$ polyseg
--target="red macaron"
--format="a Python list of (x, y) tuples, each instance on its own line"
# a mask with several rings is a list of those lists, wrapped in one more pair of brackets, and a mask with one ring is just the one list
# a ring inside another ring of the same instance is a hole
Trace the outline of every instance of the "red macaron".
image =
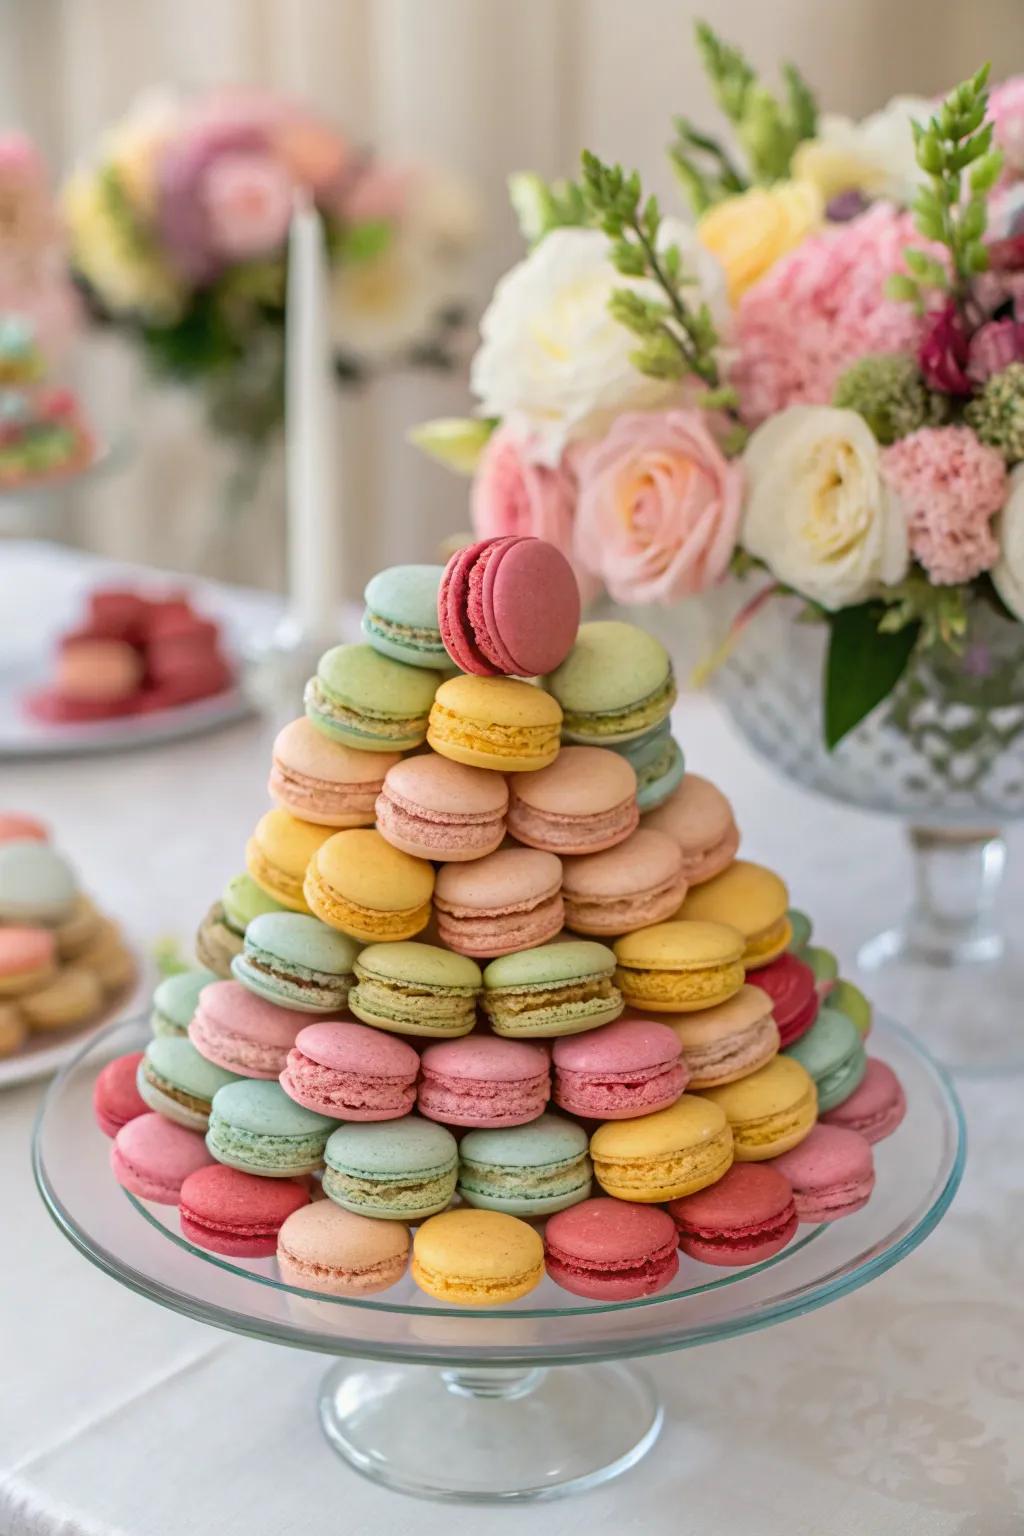
[(791, 953), (785, 952), (773, 961), (757, 970), (755, 983), (772, 998), (772, 1010), (779, 1032), (781, 1048), (786, 1048), (808, 1031), (816, 1020), (821, 1005), (812, 968)]
[(560, 1286), (575, 1294), (596, 1300), (621, 1301), (652, 1295), (667, 1286), (678, 1272), (677, 1237), (671, 1216), (657, 1206), (597, 1196), (555, 1214), (547, 1222), (544, 1235), (547, 1274)]
[(508, 536), (482, 540), (456, 553), (448, 563), (440, 584), (438, 603), (439, 628), (446, 650), (462, 671), (481, 676), (506, 675), (532, 677), (550, 672), (565, 659), (575, 640), (580, 618), (579, 590), (571, 565), (556, 547), (538, 538)]
[(143, 1058), (143, 1052), (135, 1052), (118, 1057), (107, 1063), (98, 1075), (94, 1084), (93, 1103), (95, 1120), (101, 1131), (110, 1138), (116, 1137), (120, 1129), (131, 1120), (148, 1112), (149, 1107), (139, 1095), (136, 1083), (138, 1067)]
[(764, 1261), (785, 1247), (798, 1229), (798, 1215), (792, 1188), (782, 1173), (764, 1163), (735, 1163), (717, 1183), (694, 1194), (669, 1202), (668, 1210), (677, 1227), (679, 1248), (691, 1258), (715, 1266), (743, 1266)]
[(181, 1232), (188, 1240), (207, 1250), (232, 1257), (249, 1258), (271, 1257), (276, 1253), (278, 1232), (287, 1218), (310, 1201), (309, 1185), (304, 1181), (262, 1177), (218, 1164), (211, 1164), (189, 1175), (181, 1186), (179, 1209)]

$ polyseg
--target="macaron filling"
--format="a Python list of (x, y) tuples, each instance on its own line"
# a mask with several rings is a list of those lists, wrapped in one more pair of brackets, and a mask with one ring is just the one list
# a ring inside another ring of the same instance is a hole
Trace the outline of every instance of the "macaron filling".
[(623, 1103), (628, 1100), (631, 1114), (639, 1115), (672, 1102), (682, 1094), (688, 1082), (687, 1068), (680, 1059), (619, 1071), (576, 1070), (555, 1066), (554, 1099), (565, 1110), (599, 1120), (606, 1112), (617, 1117), (621, 1116)]
[(563, 883), (563, 894), (567, 926), (583, 931), (615, 935), (664, 920), (677, 910), (685, 895), (688, 882), (678, 873), (655, 886), (617, 898), (577, 894)]
[(243, 955), (233, 963), (232, 969), (238, 979), (259, 984), (269, 981), (272, 985), (267, 991), (273, 1001), (276, 997), (275, 984), (311, 1005), (327, 1010), (344, 1007), (355, 978), (352, 973), (338, 974), (304, 966), (296, 962), (289, 962), (247, 941)]
[(592, 1164), (585, 1150), (580, 1154), (544, 1165), (514, 1166), (483, 1162), (461, 1154), (458, 1178), (459, 1193), (471, 1203), (488, 1203), (499, 1209), (506, 1204), (518, 1204), (525, 1201), (545, 1202), (553, 1198), (584, 1199), (590, 1192), (592, 1180)]
[(563, 705), (564, 717), (563, 729), (566, 736), (579, 738), (588, 741), (599, 738), (608, 740), (623, 739), (650, 729), (653, 724), (668, 715), (677, 697), (677, 690), (671, 668), (662, 683), (651, 693), (618, 708), (591, 712), (572, 709)]
[(386, 1077), (382, 1075), (326, 1066), (295, 1046), (289, 1053), (281, 1082), (287, 1093), (299, 1103), (317, 1107), (317, 1111), (343, 1119), (350, 1114), (378, 1113), (381, 1118), (399, 1116), (409, 1112), (416, 1102), (415, 1073), (400, 1077)]
[(633, 1004), (659, 1007), (664, 1011), (671, 1011), (673, 1005), (688, 1005), (711, 1004), (724, 995), (736, 991), (744, 983), (745, 969), (742, 961), (685, 970), (661, 970), (624, 964), (620, 961), (617, 973), (623, 992)]
[(263, 1132), (254, 1132), (226, 1121), (214, 1110), (211, 1115), (206, 1144), (214, 1157), (228, 1165), (271, 1176), (292, 1176), (310, 1171), (321, 1163), (328, 1133), (327, 1129), (298, 1135)]
[(375, 800), (383, 782), (382, 778), (362, 784), (343, 784), (313, 777), (288, 766), (275, 756), (273, 760), (269, 786), (272, 796), (287, 804), (292, 811), (301, 818), (304, 810), (315, 813), (365, 817), (369, 823), (373, 818)]
[(765, 1018), (735, 1033), (694, 1046), (684, 1046), (684, 1054), (691, 1074), (693, 1087), (703, 1084), (709, 1086), (728, 1080), (733, 1071), (751, 1072), (771, 1059), (779, 1050), (779, 1035), (772, 1017), (769, 1013)]
[(436, 662), (440, 668), (449, 666), (449, 659), (437, 628), (404, 624), (366, 608), (362, 621), (362, 630), (371, 644), (375, 638), (402, 649), (410, 648)]
[(482, 1007), (497, 1030), (511, 1025), (525, 1032), (549, 1024), (553, 1014), (567, 1024), (592, 1018), (594, 1023), (609, 1022), (622, 1010), (622, 995), (613, 980), (613, 971), (604, 972), (564, 983), (536, 982), (485, 990), (482, 999)]
[(595, 1172), (601, 1186), (617, 1198), (645, 1200), (662, 1199), (665, 1193), (675, 1187), (693, 1190), (712, 1184), (726, 1172), (733, 1160), (733, 1135), (727, 1127), (698, 1145), (689, 1145), (657, 1156), (650, 1154), (630, 1158), (604, 1155), (592, 1152)]
[(315, 676), (307, 682), (304, 694), (304, 705), (307, 713), (314, 723), (336, 728), (344, 732), (346, 736), (355, 737), (376, 743), (386, 742), (414, 744), (422, 739), (426, 726), (426, 714), (401, 717), (378, 708), (366, 707), (356, 708), (347, 704), (339, 697), (329, 692), (321, 680)]
[(356, 974), (358, 982), (349, 999), (351, 1010), (366, 1023), (384, 1022), (390, 1025), (405, 1026), (412, 1032), (442, 1032), (457, 1035), (468, 1033), (475, 1025), (477, 990), (469, 987), (429, 987), (424, 984), (376, 976), (365, 971), (357, 961)]
[(328, 1162), (322, 1181), (324, 1192), (338, 1204), (358, 1214), (388, 1217), (402, 1213), (402, 1219), (419, 1219), (443, 1210), (450, 1204), (455, 1191), (459, 1162), (453, 1157), (448, 1164), (413, 1174), (408, 1172), (393, 1174), (341, 1168)]
[(559, 724), (528, 725), (524, 724), (506, 725), (482, 719), (464, 718), (436, 699), (430, 714), (430, 732), (441, 742), (479, 755), (520, 759), (538, 758), (547, 761), (553, 758), (557, 750), (560, 732)]
[(662, 1288), (677, 1273), (678, 1263), (675, 1241), (671, 1241), (651, 1249), (641, 1257), (599, 1259), (591, 1257), (584, 1258), (563, 1248), (546, 1237), (547, 1270), (553, 1280), (572, 1292), (586, 1296), (595, 1296), (606, 1289), (610, 1292), (620, 1286), (628, 1287), (630, 1295), (650, 1294)]
[(407, 843), (430, 852), (441, 842), (446, 850), (472, 850), (481, 856), (496, 849), (504, 838), (505, 824), (502, 814), (449, 811), (424, 815), (417, 806), (387, 786), (377, 799), (375, 811), (378, 827), (385, 836), (401, 845)]
[(411, 936), (424, 928), (429, 920), (431, 908), (430, 900), (418, 906), (388, 911), (370, 909), (344, 897), (327, 883), (314, 866), (310, 866), (306, 876), (304, 890), (313, 911), (330, 925), (369, 942), (396, 940)]
[(250, 838), (246, 847), (246, 861), (248, 870), (253, 880), (269, 894), (280, 900), (305, 910), (302, 875), (293, 875), (269, 860), (254, 838)]
[(490, 1279), (477, 1274), (471, 1277), (448, 1273), (422, 1260), (414, 1251), (411, 1269), (412, 1277), (422, 1289), (437, 1299), (467, 1305), (498, 1305), (526, 1294), (535, 1287), (544, 1274), (543, 1261), (526, 1269), (518, 1269)]
[(772, 1146), (786, 1141), (799, 1139), (802, 1131), (810, 1129), (814, 1122), (817, 1104), (813, 1088), (806, 1092), (792, 1105), (782, 1109), (777, 1109), (766, 1115), (742, 1121), (730, 1120), (738, 1154), (742, 1152), (762, 1151), (765, 1147)]
[(212, 1098), (194, 1094), (172, 1083), (155, 1069), (151, 1061), (144, 1058), (138, 1069), (140, 1091), (145, 1088), (197, 1116), (208, 1116), (211, 1108)]
[(784, 914), (779, 920), (765, 929), (748, 937), (744, 958), (745, 964), (749, 967), (768, 962), (787, 948), (792, 936), (792, 931), (788, 916)]

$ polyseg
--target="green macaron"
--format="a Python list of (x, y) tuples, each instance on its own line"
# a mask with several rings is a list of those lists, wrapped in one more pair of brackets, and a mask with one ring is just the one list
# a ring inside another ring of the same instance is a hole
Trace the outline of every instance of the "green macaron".
[(270, 913), (282, 912), (286, 909), (257, 885), (248, 874), (243, 872), (232, 877), (224, 888), (221, 898), (225, 921), (238, 935), (244, 935), (249, 923), (259, 916)]
[(668, 717), (677, 695), (669, 654), (657, 639), (636, 626), (620, 621), (600, 621), (581, 624), (575, 644), (566, 659), (546, 680), (546, 687), (563, 709), (563, 735), (566, 740), (593, 745), (622, 743), (646, 734)]
[(171, 975), (159, 983), (153, 994), (150, 1022), (154, 1036), (185, 1036), (195, 1011), (200, 993), (204, 987), (220, 979), (214, 971), (204, 968), (195, 968)]
[(682, 750), (671, 733), (670, 722), (666, 719), (650, 731), (630, 741), (614, 745), (613, 749), (631, 764), (637, 776), (637, 803), (641, 813), (653, 811), (665, 802), (679, 786), (684, 776), (685, 762)]
[(862, 991), (850, 981), (840, 977), (832, 986), (827, 995), (827, 1002), (829, 1009), (843, 1013), (853, 1021), (862, 1037), (866, 1037), (870, 1032), (873, 1020), (873, 1008), (871, 1003)]
[(305, 1013), (322, 1014), (343, 1010), (354, 982), (353, 966), (360, 945), (349, 936), (331, 928), (314, 917), (292, 912), (274, 912), (255, 917), (246, 930), (243, 952), (232, 960), (231, 970), (235, 978), (256, 994), (275, 1004)]
[(446, 1208), (454, 1195), (458, 1168), (458, 1144), (450, 1131), (433, 1121), (411, 1115), (395, 1120), (345, 1124), (333, 1131), (325, 1148), (324, 1192), (339, 1206), (361, 1215), (405, 1221), (419, 1221)]
[(798, 1061), (816, 1082), (819, 1114), (825, 1113), (843, 1103), (862, 1082), (867, 1068), (867, 1059), (860, 1031), (851, 1019), (829, 1007), (823, 1007), (810, 1030), (786, 1049), (784, 1054)]
[(306, 714), (316, 728), (333, 739), (358, 750), (408, 750), (421, 744), (426, 736), (428, 715), (442, 677), (439, 672), (406, 665), (381, 654), (368, 644), (348, 644), (331, 648), (320, 658), (316, 675), (307, 682), (304, 698)]
[(521, 1217), (545, 1216), (587, 1199), (592, 1189), (592, 1166), (588, 1153), (588, 1136), (581, 1126), (560, 1116), (545, 1114), (529, 1123), (509, 1128), (472, 1130), (460, 1142), (458, 1192), (469, 1205)]
[(810, 943), (813, 927), (811, 919), (804, 913), (797, 909), (789, 909), (786, 915), (790, 925), (791, 937), (788, 947), (791, 952), (803, 959), (805, 950)]
[(811, 967), (817, 983), (830, 983), (836, 981), (839, 975), (839, 967), (837, 958), (831, 951), (819, 946), (805, 945), (798, 957)]
[(366, 607), (362, 621), (362, 631), (368, 642), (378, 653), (409, 665), (442, 670), (448, 670), (451, 664), (441, 638), (438, 620), (438, 592), (444, 569), (441, 565), (414, 565), (392, 566), (376, 574), (369, 582), (363, 594)]
[(185, 1035), (156, 1036), (150, 1041), (137, 1070), (137, 1087), (140, 1096), (150, 1109), (191, 1130), (206, 1132), (214, 1095), (225, 1085), (240, 1081), (237, 1075), (206, 1060)]
[(614, 983), (615, 955), (606, 945), (591, 941), (581, 940), (540, 946), (494, 959), (484, 970), (482, 1005), (496, 1034), (511, 1038), (536, 1038), (555, 1037), (582, 1032), (615, 1020), (623, 1010), (623, 997)]
[(206, 1141), (209, 1152), (217, 1161), (246, 1172), (271, 1177), (293, 1177), (311, 1172), (321, 1165), (326, 1142), (337, 1121), (303, 1107), (288, 1097), (276, 1081), (244, 1079), (228, 1083), (214, 1095)]
[(476, 1021), (476, 1006), (482, 986), (481, 970), (473, 960), (429, 944), (407, 941), (369, 945), (355, 960), (356, 985), (349, 996), (349, 1010), (365, 1023), (400, 1034), (438, 1038), (452, 1038), (470, 1033)]

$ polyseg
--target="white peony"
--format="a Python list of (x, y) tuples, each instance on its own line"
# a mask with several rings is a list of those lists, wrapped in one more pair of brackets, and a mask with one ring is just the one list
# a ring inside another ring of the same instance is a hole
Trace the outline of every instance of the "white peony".
[[(623, 278), (610, 263), (608, 237), (597, 229), (556, 228), (500, 280), (481, 322), (481, 344), (473, 360), (471, 382), (483, 416), (500, 418), (519, 437), (531, 440), (533, 454), (540, 463), (556, 465), (568, 441), (600, 433), (623, 411), (657, 408), (680, 398), (680, 384), (643, 376), (630, 360), (638, 340), (608, 312), (609, 299), (614, 289), (627, 286), (658, 298), (660, 291), (650, 282)], [(706, 302), (718, 327), (724, 331), (729, 315), (724, 276), (717, 259), (699, 245), (692, 229), (677, 220), (662, 222), (662, 245), (677, 244), (685, 271), (697, 280), (685, 290), (688, 304)]]
[(747, 480), (747, 500), (740, 540), (749, 553), (763, 560), (778, 580), (832, 612), (875, 596), (880, 586), (900, 581), (908, 568), (908, 542), (903, 516), (882, 480), (878, 443), (862, 417), (853, 411), (824, 406), (792, 406), (765, 422), (750, 438), (743, 457)]
[(926, 124), (933, 114), (934, 104), (925, 98), (898, 96), (889, 101), (882, 109), (858, 121), (841, 115), (823, 114), (817, 137), (799, 146), (793, 161), (792, 176), (816, 182), (826, 200), (845, 190), (858, 189), (871, 196), (908, 204), (925, 177), (915, 160), (912, 120)]
[(1024, 464), (1020, 464), (1010, 473), (1008, 498), (995, 522), (993, 530), (1000, 547), (1000, 557), (990, 574), (1000, 598), (1017, 618), (1024, 621)]

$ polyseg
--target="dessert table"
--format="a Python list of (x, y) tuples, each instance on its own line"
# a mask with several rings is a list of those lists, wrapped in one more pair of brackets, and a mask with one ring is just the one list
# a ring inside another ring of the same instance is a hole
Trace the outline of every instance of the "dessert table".
[[(316, 1357), (221, 1333), (156, 1307), (91, 1268), (52, 1226), (31, 1180), (28, 1145), (41, 1084), (0, 1094), (0, 1185), (5, 1221), (0, 1288), (0, 1529), (7, 1536), (173, 1536), (179, 1531), (286, 1535), (344, 1527), (357, 1532), (477, 1533), (481, 1528), (555, 1536), (584, 1530), (727, 1536), (1009, 1536), (1020, 1531), (1024, 1501), (1024, 1351), (1024, 1119), (1019, 1108), (1024, 1079), (960, 1084), (971, 1139), (967, 1173), (951, 1212), (922, 1248), (870, 1286), (810, 1316), (703, 1349), (646, 1361), (669, 1413), (660, 1441), (636, 1469), (601, 1490), (563, 1503), (491, 1513), (413, 1502), (357, 1478), (332, 1453), (315, 1421), (315, 1386), (325, 1364)], [(170, 934), (188, 943), (199, 916), (241, 862), (243, 841), (263, 808), (269, 726), (251, 719), (209, 736), (141, 752), (68, 761), (0, 762), (0, 805), (43, 815), (83, 875), (143, 951)], [(817, 937), (851, 966), (858, 943), (903, 906), (909, 869), (897, 823), (808, 797), (755, 761), (707, 696), (683, 695), (675, 719), (689, 766), (719, 782), (734, 802), (746, 854), (780, 870), (796, 904), (813, 915)], [(24, 543), (0, 545), (0, 611), (22, 640), (84, 579), (105, 579), (110, 569), (78, 553)], [(269, 618), (266, 598), (222, 588), (205, 596), (240, 626)], [(1024, 899), (1024, 844), (1011, 836), (1011, 879)], [(926, 1036), (927, 1019), (907, 1019)]]

